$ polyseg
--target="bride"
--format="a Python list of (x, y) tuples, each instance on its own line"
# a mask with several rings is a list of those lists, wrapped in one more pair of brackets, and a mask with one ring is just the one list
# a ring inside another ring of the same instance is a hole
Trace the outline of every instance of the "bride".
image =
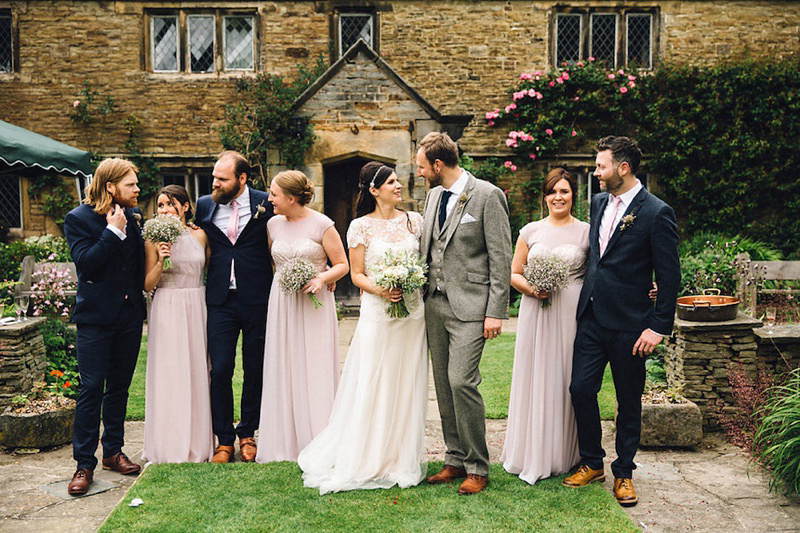
[[(353, 283), (362, 290), (360, 317), (346, 359), (329, 424), (299, 455), (298, 463), (303, 472), (304, 486), (318, 488), (321, 494), (357, 489), (387, 488), (397, 485), (403, 488), (418, 484), (424, 477), (428, 466), (424, 462), (428, 377), (424, 311), (420, 290), (410, 294), (381, 288), (374, 283), (371, 267), (388, 250), (418, 250), (423, 218), (418, 213), (401, 211), (396, 207), (402, 200), (402, 188), (393, 169), (378, 162), (369, 162), (360, 170), (356, 218), (350, 225), (347, 235)], [(411, 316), (400, 319), (389, 318), (386, 313), (387, 303), (405, 300)]]

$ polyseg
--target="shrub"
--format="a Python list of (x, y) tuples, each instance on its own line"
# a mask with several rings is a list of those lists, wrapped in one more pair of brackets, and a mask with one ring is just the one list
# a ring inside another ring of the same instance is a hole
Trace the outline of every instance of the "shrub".
[(785, 383), (770, 389), (768, 398), (759, 413), (762, 420), (755, 434), (754, 443), (759, 452), (757, 458), (771, 470), (770, 490), (800, 493), (800, 367), (790, 372)]
[[(41, 325), (41, 330), (48, 362), (48, 370), (46, 378), (48, 384), (57, 384), (60, 394), (72, 398), (77, 398), (80, 380), (75, 346), (76, 342), (76, 334), (75, 330), (56, 318), (50, 318)], [(69, 386), (63, 387), (69, 381)]]
[(44, 235), (42, 236), (34, 236), (26, 238), (24, 242), (28, 245), (29, 254), (34, 256), (37, 262), (47, 261), (48, 262), (72, 262), (68, 244), (65, 238), (53, 235)]
[(754, 437), (764, 415), (762, 408), (768, 397), (767, 391), (773, 384), (773, 377), (763, 369), (758, 370), (756, 378), (748, 377), (742, 365), (730, 362), (727, 366), (728, 372), (728, 379), (734, 401), (733, 412), (727, 413), (718, 408), (718, 419), (730, 442), (745, 449), (752, 454), (760, 454), (758, 444), (754, 442)]
[(34, 294), (34, 316), (44, 315), (48, 317), (69, 316), (69, 311), (74, 303), (74, 297), (67, 295), (67, 291), (75, 290), (76, 284), (70, 277), (70, 273), (66, 270), (57, 268), (53, 265), (44, 264), (36, 281), (32, 283), (31, 289)]

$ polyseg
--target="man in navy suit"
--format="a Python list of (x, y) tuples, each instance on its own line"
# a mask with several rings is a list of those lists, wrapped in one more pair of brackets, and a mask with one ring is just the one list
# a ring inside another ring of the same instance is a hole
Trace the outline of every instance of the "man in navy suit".
[[(274, 214), (266, 193), (248, 187), (246, 183), (250, 172), (248, 161), (239, 152), (225, 151), (219, 157), (213, 171), (212, 193), (198, 199), (195, 221), (207, 234), (211, 248), (206, 287), (208, 345), (211, 367), (211, 393), (212, 423), (218, 442), (212, 462), (223, 463), (233, 460), (235, 438), (238, 434), (242, 461), (254, 462), (257, 449), (253, 435), (259, 424), (267, 309), (272, 273), (266, 230), (267, 220)], [(234, 370), (236, 344), (241, 331), (243, 338), (242, 348), (244, 379), (241, 400), (241, 421), (233, 428), (233, 401), (232, 378)]]
[[(632, 480), (634, 458), (639, 445), (641, 425), (641, 401), (645, 380), (644, 356), (649, 355), (663, 339), (671, 334), (680, 278), (677, 224), (672, 208), (648, 192), (636, 177), (642, 154), (636, 142), (626, 137), (609, 136), (598, 141), (595, 174), (604, 192), (593, 197), (591, 209), (590, 251), (587, 269), (577, 311), (578, 323), (570, 389), (577, 422), (581, 460), (577, 472), (563, 481), (566, 486), (584, 486), (593, 481), (604, 481), (602, 434), (597, 398), (606, 364), (610, 362), (617, 396), (616, 449), (618, 457), (612, 464), (615, 497), (622, 506), (632, 506), (638, 502)], [(654, 306), (649, 296), (654, 274), (659, 289)]]
[(76, 268), (78, 279), (76, 302), (72, 317), (77, 326), (77, 354), (81, 384), (76, 406), (73, 437), (73, 455), (77, 463), (77, 470), (67, 487), (70, 495), (85, 495), (93, 479), (102, 407), (103, 435), (103, 468), (127, 475), (140, 473), (140, 465), (131, 462), (122, 451), (128, 390), (137, 361), (145, 312), (143, 296), (144, 270), (144, 247), (141, 235), (141, 213), (136, 209), (139, 191), (136, 167), (127, 160), (105, 159), (97, 168), (83, 204), (73, 210), (65, 216), (64, 230)]

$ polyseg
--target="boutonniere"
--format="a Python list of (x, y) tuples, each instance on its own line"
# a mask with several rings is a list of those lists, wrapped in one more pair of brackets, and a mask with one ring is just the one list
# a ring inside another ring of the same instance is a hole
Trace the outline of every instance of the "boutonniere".
[(132, 216), (138, 225), (139, 223), (140, 227), (142, 223), (142, 215), (139, 213), (135, 212), (131, 214), (133, 215)]
[(463, 209), (464, 206), (468, 199), (468, 197), (466, 193), (462, 193), (460, 196), (458, 201), (459, 203), (458, 205), (459, 209)]
[(621, 222), (619, 228), (620, 231), (623, 231), (634, 224), (636, 218), (635, 214), (631, 213), (626, 215), (622, 217)]
[(254, 219), (258, 219), (260, 215), (264, 214), (266, 212), (266, 208), (264, 206), (264, 201), (262, 201), (256, 208), (256, 212), (254, 216)]

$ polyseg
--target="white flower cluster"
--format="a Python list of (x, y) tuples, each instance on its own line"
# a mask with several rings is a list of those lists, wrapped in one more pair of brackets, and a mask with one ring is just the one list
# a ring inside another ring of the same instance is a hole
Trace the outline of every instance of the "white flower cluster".
[[(523, 270), (523, 274), (528, 284), (536, 288), (540, 291), (551, 293), (564, 288), (569, 284), (569, 264), (567, 260), (560, 256), (549, 251), (533, 254), (529, 259)], [(542, 307), (545, 308), (549, 306), (548, 298), (542, 301)]]
[[(169, 214), (160, 214), (144, 223), (143, 234), (144, 238), (153, 243), (164, 243), (173, 244), (184, 231), (184, 227), (182, 222), (179, 217)], [(169, 270), (172, 266), (171, 260), (168, 256), (164, 262), (163, 270)]]
[[(289, 294), (299, 293), (307, 283), (318, 275), (318, 270), (312, 261), (302, 258), (295, 258), (288, 261), (279, 268), (277, 273), (278, 277), (278, 282), (282, 291)], [(309, 297), (312, 301), (315, 309), (320, 308), (322, 304), (313, 293), (309, 293)]]
[[(399, 289), (404, 293), (410, 293), (424, 286), (427, 280), (426, 276), (427, 266), (423, 259), (418, 253), (408, 250), (397, 251), (389, 250), (376, 262), (373, 268), (375, 272), (374, 281), (377, 285), (388, 290)], [(410, 314), (404, 301), (390, 303), (387, 313), (391, 318), (404, 318)]]

